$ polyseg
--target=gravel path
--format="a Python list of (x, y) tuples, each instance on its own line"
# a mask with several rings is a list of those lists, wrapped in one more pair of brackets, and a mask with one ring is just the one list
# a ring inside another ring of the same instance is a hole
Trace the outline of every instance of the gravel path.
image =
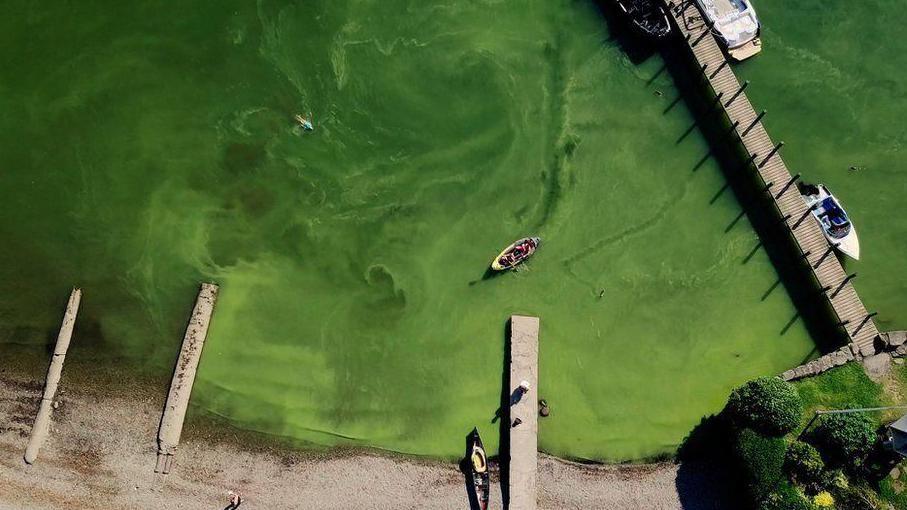
[[(468, 509), (464, 478), (454, 464), (366, 451), (332, 450), (326, 453), (300, 452), (266, 443), (251, 444), (245, 433), (190, 421), (171, 475), (154, 474), (155, 437), (164, 395), (122, 390), (112, 396), (109, 384), (86, 385), (80, 389), (62, 387), (49, 439), (35, 465), (29, 467), (21, 460), (42, 388), (39, 378), (31, 379), (0, 372), (0, 490), (0, 510), (78, 509), (223, 509), (226, 505), (226, 490), (236, 487), (246, 495), (242, 509)], [(541, 456), (539, 468), (539, 507), (545, 509), (719, 509), (714, 489), (722, 486), (720, 478), (700, 467), (667, 463), (635, 466), (588, 466)], [(495, 475), (491, 508), (501, 508), (501, 492)]]

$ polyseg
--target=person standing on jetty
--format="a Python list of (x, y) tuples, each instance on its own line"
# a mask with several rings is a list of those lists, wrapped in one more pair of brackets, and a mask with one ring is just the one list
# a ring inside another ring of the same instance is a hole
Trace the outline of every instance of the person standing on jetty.
[(241, 493), (237, 491), (230, 490), (227, 492), (229, 505), (223, 510), (234, 510), (238, 508), (242, 503), (242, 497)]

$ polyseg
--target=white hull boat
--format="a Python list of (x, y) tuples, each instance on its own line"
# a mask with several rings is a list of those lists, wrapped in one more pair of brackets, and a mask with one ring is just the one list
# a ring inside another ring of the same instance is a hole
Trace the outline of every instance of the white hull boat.
[(858, 261), (860, 254), (860, 246), (856, 231), (849, 218), (838, 200), (828, 190), (824, 184), (817, 185), (805, 185), (802, 190), (803, 195), (807, 205), (812, 209), (812, 213), (818, 222), (827, 240), (840, 252)]
[(737, 61), (741, 61), (754, 55), (761, 51), (760, 24), (755, 11), (749, 0), (696, 0), (704, 16), (713, 26), (713, 30), (717, 35), (720, 41), (726, 46), (728, 54)]

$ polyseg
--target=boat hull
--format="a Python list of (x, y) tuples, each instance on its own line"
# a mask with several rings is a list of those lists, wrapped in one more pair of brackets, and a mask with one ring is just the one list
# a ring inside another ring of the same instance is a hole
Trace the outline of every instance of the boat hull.
[(472, 492), (471, 496), (475, 498), (479, 510), (486, 510), (490, 499), (490, 476), (487, 461), (487, 455), (477, 429), (474, 428), (468, 437), (467, 444), (467, 458), (470, 468), (470, 472)]
[(663, 6), (656, 0), (615, 0), (622, 14), (626, 16), (633, 29), (641, 35), (654, 41), (659, 41), (667, 37), (672, 31), (670, 20)]
[[(511, 244), (495, 257), (491, 263), (491, 269), (495, 271), (501, 271), (513, 269), (534, 254), (540, 244), (541, 240), (539, 237), (526, 237), (518, 240)], [(527, 253), (514, 262), (506, 265), (503, 261), (508, 254), (518, 246), (527, 242), (531, 244), (531, 247)]]
[(827, 241), (841, 253), (856, 260), (860, 258), (860, 245), (856, 230), (851, 221), (847, 217), (848, 228), (845, 235), (835, 235), (827, 223), (823, 221), (823, 216), (826, 212), (823, 205), (828, 200), (833, 201), (833, 205), (846, 215), (840, 203), (834, 195), (830, 193), (825, 185), (817, 184), (810, 192), (803, 195), (807, 205), (811, 208), (811, 212)]
[(743, 61), (761, 52), (762, 46), (761, 39), (757, 37), (743, 45), (733, 48), (728, 48), (728, 53), (735, 61)]

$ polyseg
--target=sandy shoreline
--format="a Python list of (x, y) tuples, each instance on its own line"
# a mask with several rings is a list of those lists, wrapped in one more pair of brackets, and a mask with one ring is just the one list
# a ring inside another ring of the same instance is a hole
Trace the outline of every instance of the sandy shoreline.
[[(138, 509), (142, 508), (213, 509), (226, 507), (225, 491), (237, 487), (247, 496), (242, 509), (297, 509), (403, 508), (468, 509), (464, 479), (454, 463), (413, 458), (367, 450), (339, 450), (301, 451), (259, 440), (229, 427), (214, 427), (190, 421), (171, 475), (154, 474), (155, 436), (167, 384), (153, 391), (132, 382), (115, 384), (111, 374), (68, 367), (74, 373), (96, 375), (64, 378), (50, 436), (35, 466), (28, 466), (21, 460), (42, 388), (44, 371), (38, 358), (0, 370), (0, 497), (0, 510), (31, 510), (76, 507), (86, 509)], [(702, 467), (667, 463), (627, 466), (581, 465), (542, 455), (539, 464), (539, 508), (662, 509), (723, 509), (713, 488), (723, 486), (720, 476)], [(501, 508), (501, 494), (496, 475), (493, 480), (492, 508)]]

